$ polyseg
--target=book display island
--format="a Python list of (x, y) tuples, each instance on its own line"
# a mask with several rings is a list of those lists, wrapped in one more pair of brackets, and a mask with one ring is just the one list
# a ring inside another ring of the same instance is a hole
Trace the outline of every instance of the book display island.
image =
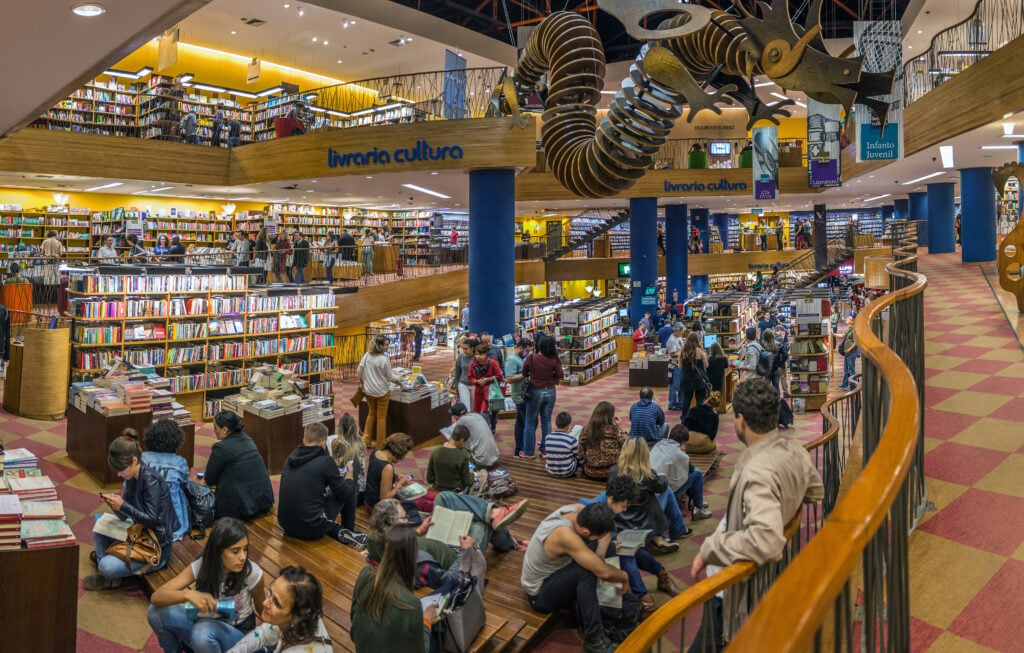
[(827, 297), (811, 295), (789, 300), (791, 314), (795, 317), (791, 322), (789, 375), (794, 414), (811, 410), (819, 410), (827, 399), (832, 364), (829, 323), (831, 304)]

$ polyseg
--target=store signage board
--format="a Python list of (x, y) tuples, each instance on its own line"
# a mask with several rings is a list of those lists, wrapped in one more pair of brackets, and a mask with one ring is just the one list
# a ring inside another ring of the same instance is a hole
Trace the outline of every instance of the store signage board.
[(754, 199), (759, 200), (774, 200), (778, 199), (779, 183), (779, 168), (778, 131), (775, 125), (763, 127), (755, 127), (752, 132), (753, 142), (753, 170)]
[(841, 186), (841, 169), (842, 123), (839, 104), (826, 104), (809, 97), (807, 102), (808, 184), (810, 188), (833, 187)]
[(461, 160), (464, 154), (463, 148), (457, 145), (431, 146), (427, 140), (418, 140), (410, 147), (402, 147), (391, 150), (381, 149), (375, 146), (365, 151), (339, 152), (329, 147), (327, 151), (327, 162), (329, 168), (360, 167), (398, 163), (408, 163), (432, 161)]
[(676, 183), (669, 180), (664, 180), (664, 192), (668, 194), (673, 193), (683, 195), (698, 193), (710, 193), (730, 191), (745, 191), (749, 188), (746, 182), (733, 182), (723, 177), (722, 179), (710, 183), (694, 182), (689, 183), (685, 182)]

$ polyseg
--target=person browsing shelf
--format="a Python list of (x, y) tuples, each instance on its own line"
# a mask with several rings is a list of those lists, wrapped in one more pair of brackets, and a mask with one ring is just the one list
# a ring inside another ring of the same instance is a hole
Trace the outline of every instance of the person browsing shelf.
[[(262, 605), (266, 598), (263, 580), (263, 570), (248, 558), (249, 545), (247, 529), (242, 521), (232, 518), (222, 518), (216, 522), (211, 530), (201, 555), (169, 581), (153, 591), (146, 618), (164, 653), (179, 653), (185, 645), (195, 653), (220, 653), (231, 648), (256, 627), (254, 606)], [(230, 602), (234, 611), (228, 615), (220, 613), (217, 607), (224, 602)], [(201, 617), (189, 618), (189, 606), (194, 607)]]
[(474, 351), (479, 342), (473, 338), (466, 338), (459, 345), (459, 351), (452, 372), (453, 385), (458, 395), (458, 402), (468, 406), (473, 405), (474, 393), (474, 387), (469, 380), (469, 370), (474, 360)]
[(236, 414), (230, 411), (221, 411), (214, 417), (213, 428), (217, 441), (212, 447), (205, 472), (204, 482), (215, 490), (215, 513), (217, 517), (233, 517), (241, 519), (250, 519), (267, 511), (274, 505), (274, 494), (267, 469), (254, 441), (243, 430), (243, 425)]
[(127, 262), (133, 264), (143, 264), (147, 262), (148, 258), (148, 254), (144, 248), (139, 244), (138, 237), (134, 234), (129, 234), (125, 239), (129, 248), (125, 255)]
[(464, 404), (457, 402), (448, 410), (450, 414), (456, 419), (455, 426), (461, 425), (468, 429), (469, 435), (465, 446), (470, 455), (472, 463), (481, 468), (488, 469), (494, 466), (497, 461), (499, 453), (495, 438), (485, 417), (479, 413), (470, 413)]
[(176, 235), (171, 238), (171, 245), (168, 251), (167, 259), (171, 262), (180, 264), (184, 262), (185, 255), (187, 254), (187, 249), (181, 242), (179, 236)]
[(333, 647), (322, 618), (323, 610), (322, 589), (319, 580), (302, 567), (288, 566), (282, 569), (277, 579), (270, 585), (259, 616), (263, 623), (244, 637), (226, 653), (332, 653)]
[(108, 264), (116, 264), (118, 261), (118, 254), (115, 245), (115, 240), (113, 236), (109, 235), (104, 238), (103, 244), (97, 251), (96, 258), (99, 263)]
[(690, 331), (685, 340), (679, 358), (679, 366), (681, 374), (680, 387), (680, 408), (684, 411), (688, 410), (691, 402), (695, 400), (697, 405), (702, 404), (707, 394), (707, 375), (708, 357), (701, 345), (700, 337), (696, 331)]
[(384, 335), (377, 335), (372, 338), (369, 348), (359, 363), (357, 371), (360, 387), (367, 403), (367, 416), (363, 431), (364, 442), (368, 448), (373, 447), (380, 448), (387, 437), (387, 417), (391, 383), (399, 382), (393, 373), (388, 352), (389, 341)]
[(679, 395), (681, 380), (681, 371), (679, 367), (679, 355), (682, 350), (684, 342), (684, 326), (680, 321), (672, 326), (672, 333), (666, 342), (665, 347), (669, 360), (670, 381), (668, 403), (669, 410), (680, 410)]
[(763, 377), (757, 373), (758, 358), (763, 348), (758, 339), (756, 327), (748, 327), (745, 332), (745, 339), (739, 350), (740, 355), (740, 359), (734, 363), (734, 368), (744, 371), (744, 380), (759, 378)]
[(707, 350), (708, 359), (707, 374), (712, 387), (713, 392), (723, 392), (724, 380), (726, 372), (729, 366), (729, 360), (721, 346), (717, 341)]
[(466, 443), (470, 436), (469, 428), (464, 424), (456, 423), (453, 428), (450, 437), (441, 447), (437, 447), (431, 452), (426, 473), (426, 481), (430, 486), (439, 491), (448, 490), (462, 492), (471, 489), (473, 485), (473, 475), (469, 467), (471, 458), (470, 454), (465, 448)]
[(293, 229), (293, 277), (294, 283), (305, 284), (304, 268), (309, 265), (310, 259), (310, 241), (297, 229)]
[(165, 234), (158, 235), (156, 244), (154, 248), (154, 254), (158, 261), (166, 261), (170, 250), (170, 242), (168, 236)]
[[(489, 346), (482, 341), (474, 350), (474, 359), (469, 368), (468, 381), (474, 386), (473, 405), (473, 411), (481, 414), (490, 416), (489, 399), (490, 388), (492, 384), (502, 381), (504, 377), (499, 362), (488, 356)], [(492, 421), (488, 416), (488, 425), (493, 434), (496, 423), (496, 412)]]

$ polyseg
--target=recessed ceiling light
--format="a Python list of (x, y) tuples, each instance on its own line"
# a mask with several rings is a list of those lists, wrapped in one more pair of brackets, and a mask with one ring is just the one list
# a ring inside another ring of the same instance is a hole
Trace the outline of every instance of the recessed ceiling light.
[(917, 29), (917, 34), (923, 34), (923, 30), (919, 29), (918, 31)]
[(290, 8), (290, 4), (284, 4), (283, 7), (287, 9), (288, 8)]
[(342, 63), (342, 60), (338, 59), (340, 60), (337, 60), (337, 63), (340, 64)]
[(233, 31), (235, 30), (231, 31), (232, 36), (237, 34), (237, 31)]
[(373, 179), (373, 177), (371, 176), (366, 176), (366, 179)]
[(304, 16), (304, 10), (301, 8), (298, 9), (298, 14), (300, 17)]
[(326, 46), (330, 43), (326, 40), (325, 40), (321, 43), (325, 46)]
[(312, 41), (315, 42), (319, 41), (318, 40), (318, 38), (314, 36), (313, 38), (312, 36)]
[(87, 3), (85, 4), (81, 4), (73, 7), (72, 10), (76, 15), (84, 17), (95, 17), (106, 13), (106, 9), (101, 5), (93, 3)]

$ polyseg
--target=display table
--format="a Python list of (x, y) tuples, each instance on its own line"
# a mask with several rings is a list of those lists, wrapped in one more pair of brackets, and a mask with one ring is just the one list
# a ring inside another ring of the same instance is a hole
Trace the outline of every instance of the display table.
[(754, 233), (742, 233), (740, 236), (740, 246), (743, 251), (755, 251), (760, 250), (760, 240), (758, 235)]
[(629, 384), (630, 388), (637, 388), (648, 386), (655, 388), (667, 388), (669, 385), (668, 368), (669, 364), (669, 360), (649, 360), (646, 368), (634, 368), (632, 361), (629, 371)]
[[(139, 445), (145, 450), (145, 441), (141, 437), (144, 431), (153, 421), (151, 412), (145, 412), (109, 417), (91, 407), (86, 407), (85, 413), (73, 405), (67, 405), (67, 439), (66, 448), (70, 458), (103, 484), (113, 484), (120, 480), (115, 471), (110, 468), (107, 462), (107, 453), (110, 443), (122, 434), (124, 428), (134, 428), (140, 435)], [(195, 424), (180, 427), (185, 437), (177, 453), (185, 458), (190, 468), (194, 465)]]
[[(398, 258), (397, 247), (390, 245), (374, 245), (373, 270), (375, 274), (390, 273), (397, 271), (397, 262)], [(359, 261), (362, 262), (362, 249), (360, 246), (359, 251)]]
[(3, 580), (3, 590), (0, 594), (0, 614), (4, 615), (5, 625), (0, 643), (0, 652), (44, 651), (54, 653), (73, 653), (76, 649), (77, 625), (77, 606), (79, 594), (79, 544), (72, 544), (59, 547), (5, 551), (0, 551), (0, 576)]
[(23, 332), (23, 343), (11, 343), (10, 358), (4, 388), (3, 406), (8, 412), (24, 417), (41, 420), (59, 419), (64, 415), (67, 405), (67, 393), (70, 362), (69, 328), (54, 329), (26, 328)]
[[(279, 474), (286, 459), (295, 448), (301, 444), (303, 435), (302, 412), (297, 412), (273, 418), (265, 418), (248, 411), (241, 416), (245, 431), (253, 440), (270, 474)], [(335, 433), (335, 418), (329, 417), (319, 422), (326, 426), (329, 434)]]
[[(439, 436), (441, 429), (449, 426), (453, 420), (448, 412), (449, 406), (446, 402), (432, 408), (432, 401), (429, 396), (410, 402), (405, 402), (390, 400), (388, 404), (386, 430), (388, 434), (397, 433), (406, 433), (412, 438), (416, 446), (420, 445)], [(364, 399), (359, 406), (359, 424), (364, 426), (368, 412), (368, 405)]]

